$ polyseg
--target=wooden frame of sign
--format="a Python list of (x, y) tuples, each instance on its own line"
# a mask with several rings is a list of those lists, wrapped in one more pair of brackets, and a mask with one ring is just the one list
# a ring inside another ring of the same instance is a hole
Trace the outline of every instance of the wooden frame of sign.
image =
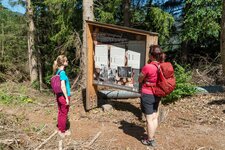
[[(146, 63), (148, 62), (149, 57), (148, 57), (150, 45), (155, 44), (153, 45), (158, 44), (158, 33), (150, 32), (142, 30), (131, 28), (120, 26), (109, 24), (107, 24), (91, 21), (86, 20), (87, 28), (87, 73), (86, 94), (86, 107), (85, 105), (86, 110), (89, 110), (93, 108), (97, 107), (98, 103), (98, 86), (110, 86), (114, 88), (126, 90), (131, 91), (136, 91), (133, 89), (125, 86), (119, 85), (112, 85), (106, 82), (101, 82), (94, 80), (95, 60), (95, 54), (94, 50), (95, 46), (96, 45), (100, 42), (108, 44), (111, 42), (112, 43), (116, 41), (118, 43), (124, 43), (129, 42), (129, 38), (130, 38), (134, 37), (138, 39), (140, 37), (144, 43), (144, 53), (141, 54), (143, 61), (140, 66), (141, 67)], [(96, 38), (96, 34), (98, 35), (97, 40)]]

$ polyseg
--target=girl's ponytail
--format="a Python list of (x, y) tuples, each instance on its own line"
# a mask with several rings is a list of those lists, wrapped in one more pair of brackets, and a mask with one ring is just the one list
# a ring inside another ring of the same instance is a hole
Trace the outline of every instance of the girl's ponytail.
[(55, 74), (58, 67), (56, 59), (53, 64), (53, 74)]

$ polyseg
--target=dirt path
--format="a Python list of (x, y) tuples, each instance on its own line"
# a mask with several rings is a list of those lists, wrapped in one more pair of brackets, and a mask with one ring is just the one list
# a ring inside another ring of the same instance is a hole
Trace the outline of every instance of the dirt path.
[[(166, 116), (161, 123), (156, 134), (157, 144), (158, 146), (154, 149), (161, 150), (225, 150), (225, 94), (209, 94), (207, 95), (200, 95), (183, 99), (176, 103), (164, 106), (162, 105), (161, 109), (164, 115)], [(88, 112), (84, 111), (82, 102), (80, 101), (79, 96), (73, 99), (70, 111), (70, 128), (73, 134), (64, 140), (64, 149), (73, 149), (126, 150), (140, 150), (153, 149), (140, 143), (141, 136), (145, 135), (145, 122), (141, 120), (141, 113), (139, 107), (139, 99), (117, 100), (108, 101), (113, 106), (113, 110), (104, 113), (101, 108), (97, 108)], [(35, 148), (53, 133), (56, 128), (56, 121), (57, 111), (56, 106), (50, 97), (46, 95), (45, 99), (49, 98), (46, 104), (39, 102), (42, 104), (30, 104), (19, 106), (13, 106), (0, 105), (0, 112), (1, 116), (0, 125), (2, 127), (9, 127), (13, 129), (17, 127), (21, 127), (21, 130), (13, 133), (9, 131), (0, 129), (0, 139), (11, 139), (13, 134), (15, 137), (20, 139), (19, 145), (14, 144), (13, 149), (18, 149)], [(59, 137), (54, 137), (41, 148), (45, 149), (57, 149), (58, 145)], [(94, 142), (88, 147), (86, 147), (98, 133), (100, 134)], [(10, 148), (0, 143), (0, 148), (10, 149)], [(27, 140), (28, 137), (30, 141), (24, 143), (22, 139)], [(27, 136), (21, 137), (22, 132)]]

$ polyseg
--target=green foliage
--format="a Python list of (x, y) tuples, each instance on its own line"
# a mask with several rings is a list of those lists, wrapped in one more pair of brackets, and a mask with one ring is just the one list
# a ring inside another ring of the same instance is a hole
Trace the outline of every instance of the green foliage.
[(26, 22), (25, 17), (21, 14), (9, 11), (8, 9), (2, 8), (0, 5), (0, 67), (1, 71), (0, 76), (0, 80), (1, 82), (6, 80), (12, 79), (10, 80), (20, 81), (20, 79), (25, 79), (24, 77), (27, 73), (27, 72), (24, 66), (26, 66), (27, 60), (27, 35)]
[(191, 75), (191, 71), (186, 71), (186, 69), (180, 65), (176, 63), (175, 64), (175, 71), (176, 83), (176, 87), (174, 91), (171, 94), (164, 98), (162, 102), (165, 103), (170, 103), (175, 101), (179, 99), (180, 98), (187, 96), (190, 96), (196, 93), (197, 92), (195, 86), (191, 81), (192, 76)]
[[(42, 56), (40, 57), (42, 63), (43, 69), (43, 76), (45, 84), (49, 84), (49, 79), (47, 79), (52, 73), (52, 67), (53, 63), (57, 56), (61, 54), (65, 54), (68, 58), (74, 64), (78, 63), (79, 56), (81, 47), (81, 43), (79, 34), (81, 34), (82, 26), (82, 0), (74, 0), (70, 1), (62, 0), (64, 1), (56, 0), (46, 0), (44, 1), (37, 1), (33, 2), (34, 12), (34, 18), (36, 30), (36, 38), (39, 39), (36, 43), (37, 48), (40, 52)], [(68, 65), (72, 65), (71, 63)]]
[(0, 103), (7, 104), (13, 104), (28, 103), (33, 103), (33, 100), (32, 99), (25, 95), (15, 95), (11, 93), (12, 94), (10, 94), (6, 92), (1, 90), (0, 93)]
[(4, 9), (0, 11), (0, 37), (1, 54), (0, 59), (8, 62), (17, 63), (22, 63), (26, 61), (27, 59), (26, 53), (23, 52), (26, 51), (27, 47), (27, 36), (26, 21), (24, 16), (20, 14), (12, 12), (6, 9)]
[(0, 103), (7, 104), (22, 104), (33, 103), (34, 101), (34, 99), (27, 95), (28, 91), (28, 87), (24, 85), (20, 85), (14, 82), (5, 82), (7, 83), (0, 84)]
[(77, 3), (77, 0), (68, 1), (64, 0), (65, 1), (53, 0), (46, 0), (45, 3), (50, 9), (49, 12), (50, 13), (55, 16), (55, 20), (54, 18), (53, 22), (57, 30), (55, 30), (56, 32), (56, 34), (50, 38), (54, 41), (61, 41), (61, 43), (66, 41), (67, 40), (69, 35), (73, 35), (74, 26), (73, 28), (74, 22), (75, 20), (73, 19), (77, 18), (74, 13), (74, 10)]
[(131, 10), (133, 11), (132, 14), (131, 22), (133, 23), (133, 26), (137, 26), (135, 25), (138, 24), (145, 22), (145, 17), (143, 17), (147, 14), (146, 13), (145, 9), (133, 9), (135, 10)]
[[(147, 30), (160, 33), (159, 34), (159, 40), (161, 44), (165, 43), (168, 38), (169, 38), (171, 33), (171, 29), (174, 23), (174, 19), (173, 16), (168, 13), (165, 12), (161, 9), (157, 7), (147, 7), (148, 3), (138, 3), (134, 1), (131, 1), (130, 12), (130, 21), (131, 27)], [(101, 0), (97, 1), (93, 1), (95, 2), (95, 16), (97, 21), (107, 23), (116, 24), (120, 25), (123, 24), (123, 10), (124, 12), (123, 0)]]
[(48, 87), (50, 87), (51, 82), (50, 84), (51, 80), (52, 74), (45, 76), (44, 80)]
[(46, 125), (44, 124), (38, 124), (40, 125), (35, 125), (31, 126), (32, 130), (32, 131), (36, 132), (40, 132)]
[(185, 9), (184, 26), (184, 30), (182, 35), (182, 39), (183, 41), (187, 41), (192, 40), (196, 42), (196, 41), (212, 37), (213, 38), (219, 38), (220, 28), (220, 21), (222, 9), (222, 1), (220, 0), (187, 0), (186, 2)]
[(105, 23), (117, 24), (121, 24), (122, 20), (122, 0), (95, 0), (94, 3), (95, 8), (94, 12), (96, 21), (102, 22)]
[(165, 12), (159, 8), (155, 7), (151, 7), (148, 11), (146, 18), (146, 25), (149, 30), (154, 32), (158, 32), (159, 34), (159, 40), (161, 44), (165, 43), (166, 41), (169, 37), (171, 33), (171, 29), (173, 25), (175, 20), (174, 20), (173, 16)]
[(37, 80), (33, 82), (32, 83), (32, 87), (37, 90), (40, 89), (40, 84), (38, 80)]
[[(79, 69), (79, 60), (73, 58), (80, 53), (79, 37), (81, 37), (83, 20), (82, 19), (82, 0), (44, 0), (46, 1), (33, 0), (32, 5), (34, 9), (35, 37), (35, 49), (40, 51), (43, 75), (46, 84), (49, 85), (52, 72), (52, 64), (57, 55), (61, 54), (65, 54), (69, 57), (70, 63), (67, 71), (69, 75), (75, 77)], [(27, 26), (25, 16), (17, 13), (12, 12), (0, 6), (0, 68), (0, 82), (5, 81), (13, 76), (20, 81), (28, 78), (27, 63), (28, 58), (27, 49)], [(188, 43), (188, 48), (192, 48), (196, 43), (201, 47), (205, 46), (198, 43), (201, 39), (213, 45), (218, 44), (219, 38), (221, 15), (221, 0), (188, 0), (182, 2), (186, 5), (180, 7), (182, 12), (185, 12), (181, 18), (183, 22), (183, 26), (180, 25), (179, 32), (182, 32), (182, 41)], [(130, 23), (131, 27), (142, 29), (159, 33), (159, 44), (165, 47), (164, 43), (168, 44), (174, 22), (174, 18), (168, 13), (162, 10), (162, 6), (153, 7), (155, 1), (146, 1), (142, 0), (138, 1), (134, 0), (130, 0)], [(123, 0), (94, 0), (94, 12), (96, 21), (121, 25), (123, 24), (123, 15), (124, 7)], [(171, 40), (176, 41), (175, 45), (179, 45), (180, 34), (176, 33), (177, 37)], [(174, 95), (182, 95), (182, 92), (174, 90), (178, 93)], [(170, 1), (171, 3), (167, 3), (169, 8), (174, 9), (169, 5), (175, 1)], [(16, 74), (21, 71), (24, 75), (20, 76)], [(173, 6), (180, 6), (181, 1)], [(210, 52), (214, 51), (214, 47), (210, 48)], [(39, 87), (38, 83), (34, 83), (35, 87)], [(196, 51), (202, 51), (202, 49), (196, 49)], [(194, 45), (192, 41), (197, 41)], [(181, 86), (178, 82), (177, 87)], [(178, 81), (182, 83), (187, 81)], [(181, 89), (185, 89), (184, 85)], [(189, 88), (189, 85), (184, 84)], [(218, 39), (213, 41), (212, 39)]]

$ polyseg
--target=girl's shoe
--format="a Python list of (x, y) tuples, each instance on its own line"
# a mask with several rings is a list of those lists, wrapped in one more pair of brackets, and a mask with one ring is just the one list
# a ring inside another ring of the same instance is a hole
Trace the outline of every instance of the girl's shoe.
[(156, 144), (155, 140), (143, 139), (141, 141), (142, 144), (154, 147), (156, 146)]
[(70, 136), (71, 135), (71, 131), (70, 130), (66, 130), (65, 133), (66, 136)]
[(58, 133), (61, 138), (65, 138), (65, 133), (63, 133), (60, 131), (58, 131)]

